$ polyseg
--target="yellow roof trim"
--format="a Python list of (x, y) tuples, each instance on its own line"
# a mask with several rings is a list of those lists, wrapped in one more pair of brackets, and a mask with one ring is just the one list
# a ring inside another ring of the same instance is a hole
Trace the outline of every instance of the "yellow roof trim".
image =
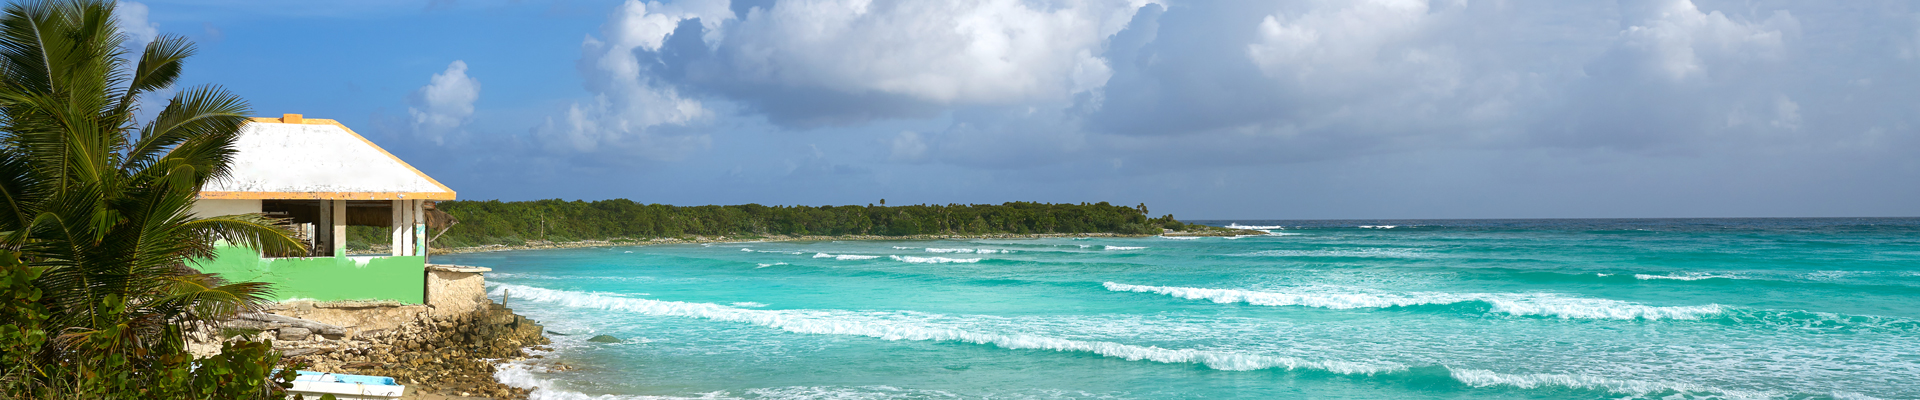
[(229, 199), (233, 200), (246, 199), (277, 200), (436, 200), (455, 200), (455, 194), (451, 192), (243, 192), (221, 191), (203, 191), (198, 194), (198, 199)]

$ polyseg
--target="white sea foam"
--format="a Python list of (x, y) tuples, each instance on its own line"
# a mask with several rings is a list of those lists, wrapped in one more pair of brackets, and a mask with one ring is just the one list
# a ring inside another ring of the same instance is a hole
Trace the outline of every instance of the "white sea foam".
[(824, 253), (817, 253), (811, 257), (814, 258), (832, 258), (836, 260), (865, 260), (878, 258), (881, 256), (867, 255), (836, 255)]
[(1522, 316), (1547, 316), (1569, 319), (1659, 320), (1664, 319), (1691, 320), (1723, 313), (1727, 308), (1716, 304), (1700, 306), (1650, 306), (1614, 300), (1570, 297), (1552, 294), (1415, 292), (1404, 294), (1333, 293), (1284, 293), (1226, 289), (1132, 285), (1107, 282), (1103, 285), (1110, 291), (1151, 293), (1196, 300), (1208, 300), (1218, 303), (1242, 303), (1266, 306), (1302, 306), (1335, 309), (1378, 308), (1481, 302), (1489, 304), (1491, 312)]
[(1663, 275), (1635, 274), (1636, 278), (1642, 280), (1674, 280), (1691, 281), (1709, 279), (1739, 279), (1739, 277), (1729, 274), (1691, 273), (1672, 273), (1674, 274)]
[(1382, 248), (1364, 248), (1360, 249), (1340, 250), (1269, 250), (1235, 255), (1240, 256), (1269, 257), (1355, 257), (1378, 258), (1417, 258), (1426, 257), (1427, 255), (1416, 250), (1408, 249)]
[(1400, 226), (1395, 225), (1362, 225), (1357, 228), (1372, 229), (1392, 229)]
[(1178, 240), (1193, 240), (1201, 238), (1197, 236), (1166, 236), (1162, 235), (1157, 237), (1163, 239)]
[(1103, 247), (1106, 250), (1138, 250), (1145, 249), (1148, 247), (1123, 246), (1117, 246), (1107, 245)]
[(1729, 390), (1687, 383), (1663, 382), (1618, 379), (1581, 375), (1555, 374), (1507, 374), (1477, 369), (1449, 369), (1452, 378), (1469, 386), (1480, 387), (1506, 386), (1527, 389), (1546, 387), (1560, 387), (1606, 391), (1611, 393), (1632, 395), (1637, 397), (1656, 393), (1677, 392), (1684, 394), (1707, 395), (1724, 398), (1749, 399), (1760, 399), (1781, 397), (1784, 393), (1765, 391)]
[(903, 250), (918, 249), (915, 247), (893, 246), (892, 246), (893, 249), (899, 250)]
[(890, 256), (893, 260), (911, 263), (975, 263), (984, 260), (981, 258), (962, 258), (930, 257), (899, 256)]
[(1284, 229), (1284, 226), (1274, 225), (1269, 226), (1253, 225), (1240, 225), (1236, 223), (1230, 223), (1226, 228), (1238, 229), (1261, 230)]
[(749, 248), (741, 248), (740, 250), (744, 252), (754, 252), (754, 250)]
[(705, 400), (733, 399), (735, 397), (725, 397), (723, 392), (713, 392), (704, 394), (700, 397), (644, 396), (601, 395), (597, 396), (576, 392), (557, 389), (557, 382), (540, 378), (535, 373), (546, 372), (546, 367), (517, 362), (497, 364), (494, 376), (497, 381), (512, 387), (533, 390), (529, 394), (529, 400)]
[(754, 302), (735, 302), (730, 304), (735, 307), (752, 308), (758, 308), (767, 307), (768, 305), (764, 303)]
[(932, 253), (974, 253), (976, 249), (960, 248), (927, 248), (923, 250)]
[(772, 266), (781, 265), (790, 265), (785, 262), (777, 262), (775, 263), (759, 263), (757, 268), (764, 268)]
[(1310, 360), (1292, 357), (1190, 349), (1174, 349), (1107, 342), (1065, 339), (1024, 334), (1005, 334), (974, 332), (911, 322), (880, 320), (871, 315), (834, 311), (806, 310), (752, 310), (714, 304), (613, 297), (511, 284), (500, 284), (495, 287), (494, 292), (512, 290), (515, 300), (544, 302), (562, 306), (628, 312), (646, 315), (684, 317), (753, 324), (795, 333), (862, 336), (886, 340), (932, 341), (973, 343), (1017, 350), (1045, 350), (1088, 353), (1134, 361), (1147, 361), (1175, 364), (1186, 363), (1203, 365), (1213, 369), (1233, 371), (1272, 369), (1311, 369), (1343, 374), (1374, 374), (1407, 370), (1404, 364), (1389, 362), (1359, 362), (1332, 360)]

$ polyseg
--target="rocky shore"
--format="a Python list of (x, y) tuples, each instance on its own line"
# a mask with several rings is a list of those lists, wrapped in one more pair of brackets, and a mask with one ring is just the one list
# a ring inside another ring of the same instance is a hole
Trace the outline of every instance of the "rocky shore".
[[(377, 305), (359, 308), (353, 312), (391, 319), (373, 329), (360, 330), (278, 315), (251, 315), (228, 322), (225, 327), (230, 332), (257, 332), (246, 336), (253, 339), (271, 339), (286, 361), (306, 363), (305, 370), (362, 375), (388, 376), (407, 386), (405, 399), (525, 399), (530, 390), (510, 387), (495, 380), (496, 364), (527, 359), (526, 348), (540, 349), (549, 342), (541, 325), (515, 313), (507, 307), (489, 302), (473, 312), (436, 317), (426, 312), (410, 312), (409, 308)], [(292, 313), (292, 306), (272, 311)]]
[(784, 235), (700, 236), (637, 239), (633, 238), (614, 238), (598, 240), (563, 241), (529, 241), (521, 245), (505, 245), (501, 244), (448, 248), (432, 248), (433, 254), (451, 254), (522, 250), (582, 248), (668, 244), (688, 244), (756, 241), (763, 242), (861, 240), (931, 240), (954, 239), (1018, 239), (1104, 237), (1142, 237), (1161, 236), (1184, 237), (1220, 237), (1268, 234), (1262, 231), (1213, 227), (1203, 229), (1167, 232), (1155, 235), (1101, 233), (1064, 233), (1030, 234), (1001, 233), (991, 234), (940, 234), (893, 236), (871, 235), (839, 235), (835, 236), (803, 235), (794, 236)]

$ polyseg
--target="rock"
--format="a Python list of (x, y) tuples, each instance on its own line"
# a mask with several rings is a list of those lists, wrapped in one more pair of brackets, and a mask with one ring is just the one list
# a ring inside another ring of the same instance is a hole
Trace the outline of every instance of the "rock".
[(304, 340), (312, 335), (312, 330), (306, 328), (289, 326), (291, 327), (284, 327), (279, 329), (277, 335), (277, 340), (288, 341), (293, 341)]
[(618, 338), (612, 336), (606, 335), (597, 335), (587, 340), (588, 342), (603, 343), (619, 343), (623, 341)]

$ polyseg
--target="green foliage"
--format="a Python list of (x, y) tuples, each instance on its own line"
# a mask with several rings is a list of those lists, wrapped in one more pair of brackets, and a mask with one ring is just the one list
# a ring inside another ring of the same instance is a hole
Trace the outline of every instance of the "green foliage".
[(226, 174), (246, 109), (245, 102), (217, 87), (205, 86), (179, 90), (148, 122), (136, 121), (140, 96), (169, 89), (195, 47), (181, 36), (163, 35), (133, 55), (123, 48), (125, 36), (115, 27), (114, 3), (97, 0), (15, 2), (0, 12), (0, 301), (0, 358), (0, 398), (274, 398), (292, 373), (274, 373), (279, 359), (266, 343), (229, 343), (220, 356), (196, 361), (187, 351), (185, 334), (262, 305), (269, 293), (264, 283), (229, 283), (186, 267), (187, 258), (212, 256), (216, 240), (242, 245), (276, 254), (304, 252), (300, 242), (259, 214), (198, 218), (189, 213), (202, 184)]
[(451, 201), (439, 203), (439, 208), (461, 221), (434, 243), (440, 248), (495, 244), (520, 244), (528, 240), (562, 241), (591, 239), (705, 236), (810, 235), (864, 235), (899, 236), (932, 234), (1055, 233), (1096, 233), (1149, 234), (1158, 232), (1139, 208), (1102, 203), (1062, 204), (1014, 202), (997, 205), (970, 204), (887, 206), (765, 206), (756, 204), (688, 207), (639, 203), (625, 199), (568, 202), (556, 199), (518, 202), (484, 201)]

